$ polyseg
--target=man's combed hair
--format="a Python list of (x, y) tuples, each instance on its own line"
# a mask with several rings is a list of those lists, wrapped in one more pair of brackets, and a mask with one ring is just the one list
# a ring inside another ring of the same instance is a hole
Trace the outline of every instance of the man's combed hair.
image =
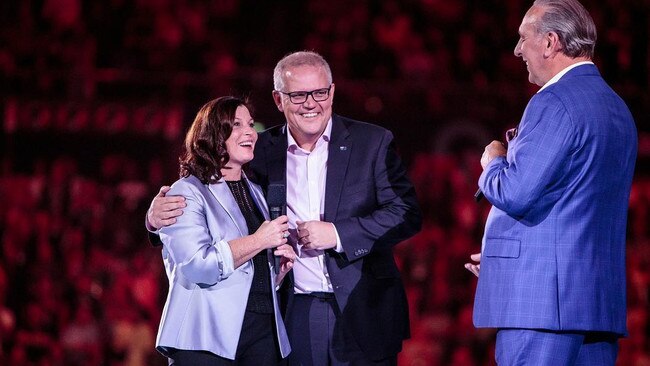
[(204, 184), (215, 183), (222, 177), (221, 170), (229, 161), (229, 157), (226, 146), (226, 141), (231, 135), (233, 122), (235, 118), (237, 108), (242, 105), (252, 111), (247, 100), (229, 96), (225, 96), (210, 101), (199, 110), (185, 138), (184, 151), (179, 159), (180, 165), (180, 177), (195, 176)]
[(287, 69), (307, 65), (309, 66), (322, 67), (326, 73), (329, 85), (333, 83), (332, 73), (329, 65), (325, 59), (318, 53), (311, 51), (300, 51), (298, 52), (290, 53), (283, 58), (277, 63), (273, 74), (274, 90), (283, 91), (284, 85), (283, 75)]
[(562, 52), (566, 55), (573, 58), (580, 57), (584, 57), (593, 58), (595, 46), (597, 38), (596, 28), (593, 19), (581, 3), (576, 0), (535, 0), (534, 5), (543, 7), (545, 12), (537, 26), (538, 33), (543, 34), (551, 32), (556, 33), (563, 48)]

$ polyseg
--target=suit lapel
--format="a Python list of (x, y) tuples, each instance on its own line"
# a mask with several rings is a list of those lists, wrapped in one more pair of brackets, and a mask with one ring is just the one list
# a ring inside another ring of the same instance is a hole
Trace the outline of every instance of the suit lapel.
[[(247, 179), (244, 180), (248, 183), (249, 190), (254, 201), (257, 206), (262, 214), (265, 220), (270, 220), (268, 208), (264, 194), (259, 188)], [(274, 257), (273, 254), (273, 250), (267, 248), (267, 262), (270, 268), (275, 265)], [(274, 271), (271, 271), (271, 275), (272, 283), (274, 284), (276, 275)]]
[(217, 201), (225, 210), (237, 227), (241, 237), (247, 235), (248, 231), (248, 227), (239, 207), (232, 194), (227, 184), (222, 178), (217, 183), (211, 184), (208, 186), (211, 192)]
[(269, 220), (269, 215), (268, 208), (263, 192), (255, 185), (247, 179), (244, 174), (244, 178), (248, 185), (253, 200), (259, 209), (263, 216), (265, 220)]
[(349, 136), (349, 131), (338, 115), (332, 115), (332, 128), (328, 151), (327, 171), (325, 197), (324, 220), (331, 222), (336, 221), (336, 214), (338, 210), (339, 202), (353, 144)]

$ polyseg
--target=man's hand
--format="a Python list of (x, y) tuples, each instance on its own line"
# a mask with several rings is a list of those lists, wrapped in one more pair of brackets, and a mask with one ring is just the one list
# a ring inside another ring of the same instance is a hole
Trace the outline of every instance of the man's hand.
[(476, 277), (479, 277), (480, 268), (481, 254), (482, 253), (475, 253), (477, 254), (472, 254), (470, 257), (472, 261), (476, 262), (476, 264), (472, 263), (467, 263), (464, 265), (466, 269), (473, 273)]
[(320, 221), (312, 221), (302, 222), (298, 221), (297, 223), (298, 243), (302, 245), (304, 249), (310, 249), (323, 250), (336, 247), (337, 241), (334, 225), (332, 223)]
[(495, 158), (499, 156), (506, 156), (507, 150), (503, 143), (498, 141), (493, 141), (488, 145), (486, 146), (483, 154), (480, 161), (481, 165), (483, 169)]
[(152, 229), (156, 230), (164, 226), (168, 226), (176, 222), (176, 217), (180, 216), (183, 212), (182, 208), (186, 207), (185, 198), (181, 196), (174, 196), (166, 197), (165, 194), (169, 191), (170, 187), (168, 186), (163, 186), (153, 200), (147, 213), (147, 223)]

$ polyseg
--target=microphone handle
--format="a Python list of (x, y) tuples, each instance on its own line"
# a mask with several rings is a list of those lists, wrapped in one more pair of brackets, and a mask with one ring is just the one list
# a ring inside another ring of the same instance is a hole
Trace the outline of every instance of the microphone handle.
[[(270, 219), (273, 220), (279, 217), (282, 211), (282, 207), (270, 207)], [(281, 258), (282, 257), (273, 255), (274, 261), (274, 268), (275, 274), (279, 274), (281, 263)], [(270, 249), (272, 254), (274, 249)]]
[(281, 257), (279, 256), (275, 256), (275, 255), (273, 256), (274, 260), (274, 269), (276, 274), (279, 274), (281, 263)]

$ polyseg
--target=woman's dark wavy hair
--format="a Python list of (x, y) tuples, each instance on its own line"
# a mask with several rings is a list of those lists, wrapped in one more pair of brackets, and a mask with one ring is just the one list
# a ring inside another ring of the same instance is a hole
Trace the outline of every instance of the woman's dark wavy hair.
[(248, 100), (230, 96), (223, 96), (206, 103), (198, 112), (185, 138), (184, 151), (179, 159), (180, 165), (180, 177), (187, 177), (191, 175), (196, 176), (202, 183), (207, 184), (215, 183), (222, 177), (221, 169), (230, 161), (225, 142), (231, 135), (233, 122), (235, 118), (236, 111), (239, 106), (244, 106), (252, 113)]

